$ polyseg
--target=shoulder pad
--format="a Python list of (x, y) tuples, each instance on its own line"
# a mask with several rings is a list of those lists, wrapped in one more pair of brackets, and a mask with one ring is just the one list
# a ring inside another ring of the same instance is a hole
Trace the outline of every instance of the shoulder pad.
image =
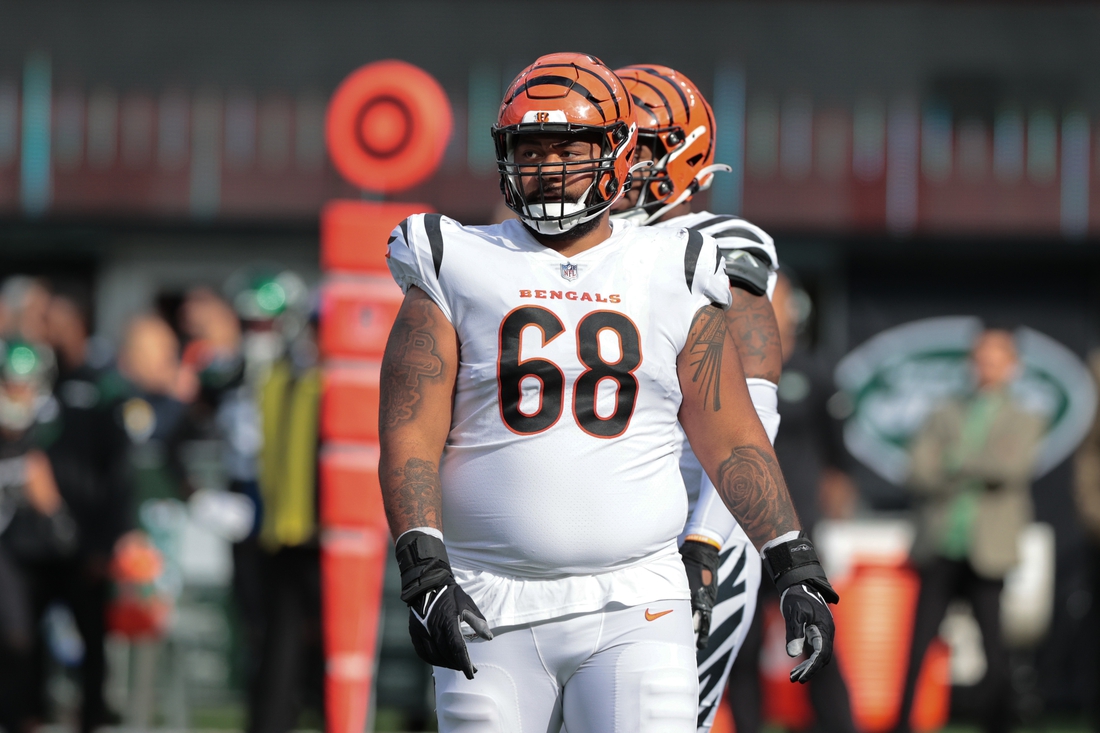
[(748, 251), (739, 249), (725, 251), (725, 271), (731, 286), (740, 288), (756, 296), (766, 295), (770, 271), (769, 268)]
[(732, 250), (744, 250), (749, 252), (772, 271), (778, 270), (778, 260), (773, 239), (760, 227), (736, 216), (722, 215), (708, 218), (691, 227), (716, 239), (719, 249), (726, 253)]

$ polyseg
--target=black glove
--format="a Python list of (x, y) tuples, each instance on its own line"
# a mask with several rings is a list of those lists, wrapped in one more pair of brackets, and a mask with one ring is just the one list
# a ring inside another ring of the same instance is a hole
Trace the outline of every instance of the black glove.
[(805, 652), (807, 639), (812, 650), (807, 659), (795, 667), (790, 674), (790, 681), (804, 683), (819, 669), (830, 662), (835, 631), (833, 617), (822, 595), (807, 584), (799, 584), (787, 588), (781, 596), (780, 607), (786, 623), (786, 649), (789, 656), (797, 657)]
[[(704, 649), (709, 641), (709, 634), (713, 609), (717, 599), (719, 550), (711, 544), (687, 539), (680, 549), (689, 584), (694, 629), (697, 633), (697, 649)], [(704, 578), (704, 571), (710, 571), (710, 579), (707, 583)]]
[(477, 670), (470, 661), (460, 623), (464, 620), (482, 639), (491, 640), (493, 636), (484, 617), (473, 601), (455, 582), (443, 541), (420, 531), (409, 531), (402, 535), (396, 545), (396, 556), (401, 571), (402, 589), (401, 597), (410, 607), (409, 629), (415, 651), (420, 658), (432, 665), (463, 671), (468, 679), (472, 679)]
[(764, 565), (781, 594), (781, 608), (786, 624), (787, 654), (793, 658), (802, 654), (808, 639), (812, 649), (809, 658), (791, 671), (790, 681), (804, 683), (831, 659), (835, 628), (833, 618), (827, 604), (839, 603), (839, 597), (829, 583), (811, 542), (802, 536), (793, 540), (770, 547), (763, 553)]

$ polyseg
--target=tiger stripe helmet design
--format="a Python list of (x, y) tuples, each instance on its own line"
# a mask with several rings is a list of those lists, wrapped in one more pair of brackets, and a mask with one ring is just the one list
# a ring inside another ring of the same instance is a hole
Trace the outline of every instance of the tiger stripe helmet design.
[[(630, 184), (630, 170), (637, 138), (634, 105), (621, 80), (596, 57), (577, 53), (555, 53), (541, 57), (521, 72), (507, 89), (492, 133), (495, 143), (502, 190), (507, 205), (528, 226), (543, 234), (552, 235), (563, 233), (582, 223), (596, 218), (614, 204)], [(547, 133), (583, 136), (599, 141), (601, 152), (597, 158), (572, 162), (531, 164), (518, 164), (514, 158), (516, 140), (521, 135)], [(544, 182), (545, 177), (577, 176), (582, 174), (592, 175), (592, 182), (578, 201), (546, 200)], [(532, 177), (540, 184), (535, 192), (524, 193)]]
[(645, 225), (657, 220), (667, 211), (710, 187), (715, 171), (730, 171), (729, 166), (714, 163), (715, 141), (715, 122), (712, 109), (695, 84), (684, 75), (668, 67), (656, 65), (633, 65), (615, 71), (630, 93), (635, 106), (639, 131), (639, 144), (650, 148), (654, 155), (654, 165), (634, 175), (633, 185), (641, 188), (637, 203), (625, 212), (617, 212), (615, 216), (639, 220)]

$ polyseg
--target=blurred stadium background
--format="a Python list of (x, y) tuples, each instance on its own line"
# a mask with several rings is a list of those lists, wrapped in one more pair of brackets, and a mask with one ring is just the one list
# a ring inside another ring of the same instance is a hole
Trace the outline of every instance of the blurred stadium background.
[[(640, 62), (663, 63), (686, 73), (709, 94), (718, 123), (718, 160), (734, 167), (702, 197), (700, 208), (741, 215), (769, 230), (807, 297), (805, 344), (839, 366), (834, 416), (845, 419), (861, 520), (881, 520), (872, 545), (889, 549), (892, 524), (908, 507), (896, 454), (937, 396), (954, 390), (975, 319), (1020, 330), (1033, 401), (1062, 427), (1044, 448), (1042, 474), (1033, 487), (1037, 519), (1048, 528), (1038, 543), (1039, 602), (1015, 652), (1017, 690), (1028, 725), (1084, 727), (1084, 710), (1094, 700), (1098, 612), (1087, 577), (1086, 538), (1073, 502), (1071, 454), (1092, 421), (1096, 395), (1083, 364), (1100, 337), (1100, 131), (1100, 6), (1091, 3), (961, 2), (368, 2), (335, 1), (0, 2), (0, 276), (35, 275), (90, 302), (96, 347), (110, 357), (135, 313), (158, 312), (180, 330), (178, 312), (188, 293), (202, 285), (220, 292), (230, 275), (261, 262), (296, 272), (311, 288), (319, 283), (319, 214), (332, 199), (379, 200), (341, 179), (325, 152), (325, 106), (340, 81), (364, 63), (395, 57), (424, 68), (443, 85), (453, 109), (454, 127), (441, 167), (431, 180), (387, 200), (424, 203), (465, 223), (488, 223), (500, 214), (500, 198), (490, 128), (505, 84), (536, 55), (559, 50), (589, 51), (613, 67)], [(230, 544), (199, 527), (181, 557), (184, 586), (168, 636), (173, 652), (144, 663), (118, 639), (109, 648), (108, 700), (127, 721), (142, 663), (156, 669), (154, 725), (237, 729), (245, 725), (241, 619), (232, 610)], [(430, 679), (409, 648), (392, 574), (387, 581), (376, 700), (378, 729), (424, 725)], [(51, 694), (53, 723), (70, 724), (80, 695), (65, 652), (66, 623), (57, 622)], [(202, 447), (214, 439), (196, 440), (188, 470), (208, 473), (207, 486), (225, 486)], [(955, 663), (956, 712), (965, 716), (967, 667)], [(310, 697), (300, 727), (322, 727), (316, 700)], [(868, 342), (893, 328), (935, 318), (891, 339)], [(974, 656), (962, 631), (952, 650)]]

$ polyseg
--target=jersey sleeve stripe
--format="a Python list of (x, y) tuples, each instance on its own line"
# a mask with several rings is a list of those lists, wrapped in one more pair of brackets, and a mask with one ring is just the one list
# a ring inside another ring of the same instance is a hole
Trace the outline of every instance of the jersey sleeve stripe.
[(732, 220), (739, 220), (739, 217), (731, 215), (720, 215), (706, 220), (690, 227), (689, 228), (690, 231), (700, 231), (716, 224)]
[(693, 228), (688, 230), (688, 240), (685, 251), (685, 276), (688, 289), (690, 293), (693, 287), (696, 269), (703, 244), (703, 235), (698, 231)]
[(424, 219), (425, 232), (428, 238), (432, 254), (434, 269), (437, 279), (440, 272), (443, 256), (443, 240), (441, 232), (441, 214), (425, 214)]
[(411, 248), (411, 245), (409, 241), (408, 230), (408, 219), (406, 218), (400, 222), (399, 226), (401, 230), (402, 234), (402, 239), (406, 246)]
[(716, 233), (710, 233), (711, 236), (717, 238), (741, 238), (756, 242), (760, 244), (764, 244), (763, 240), (754, 232), (746, 228), (738, 227), (732, 227)]

